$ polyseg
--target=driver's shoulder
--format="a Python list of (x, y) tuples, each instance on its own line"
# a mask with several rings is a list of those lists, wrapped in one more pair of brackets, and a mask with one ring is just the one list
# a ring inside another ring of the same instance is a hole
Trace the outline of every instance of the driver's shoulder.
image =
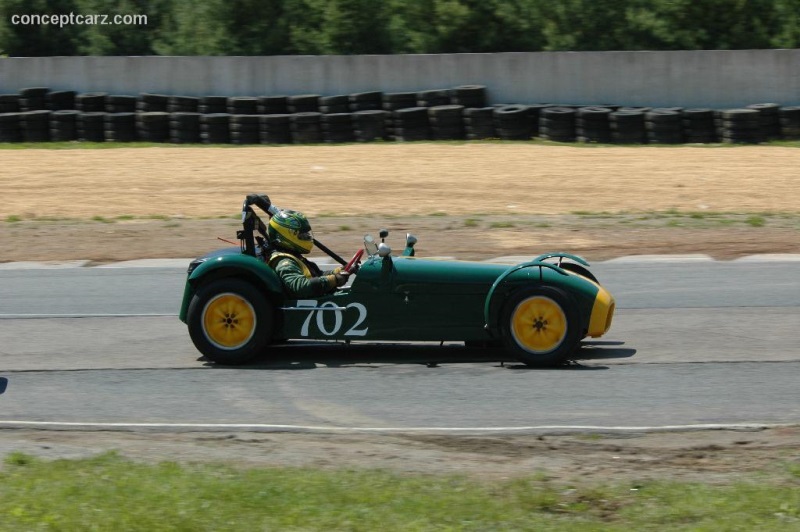
[(309, 271), (309, 267), (305, 263), (302, 258), (296, 256), (288, 253), (280, 252), (276, 252), (272, 254), (267, 262), (272, 268), (278, 272), (297, 272), (307, 276), (306, 272)]

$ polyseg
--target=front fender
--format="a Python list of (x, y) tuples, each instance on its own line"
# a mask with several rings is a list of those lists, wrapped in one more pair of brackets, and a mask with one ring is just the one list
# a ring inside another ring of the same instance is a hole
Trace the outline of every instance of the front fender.
[(248, 279), (260, 288), (281, 298), (284, 294), (282, 282), (276, 272), (262, 261), (249, 255), (241, 254), (225, 254), (199, 259), (200, 263), (190, 271), (185, 288), (179, 318), (185, 322), (189, 304), (198, 286), (206, 279), (229, 276)]
[[(578, 263), (588, 268), (590, 265), (585, 259), (577, 255), (572, 254), (563, 252), (550, 252), (538, 256), (530, 262), (537, 262), (544, 261), (551, 258), (557, 258), (561, 259), (566, 258)], [(559, 264), (561, 262), (559, 259)]]
[(490, 320), (491, 309), (494, 298), (498, 288), (512, 275), (522, 270), (527, 269), (538, 268), (538, 272), (539, 282), (543, 281), (543, 269), (549, 269), (568, 277), (569, 275), (566, 271), (552, 263), (547, 263), (540, 260), (529, 261), (509, 268), (499, 275), (492, 285), (485, 299), (484, 308), (484, 328), (492, 331), (497, 320)]

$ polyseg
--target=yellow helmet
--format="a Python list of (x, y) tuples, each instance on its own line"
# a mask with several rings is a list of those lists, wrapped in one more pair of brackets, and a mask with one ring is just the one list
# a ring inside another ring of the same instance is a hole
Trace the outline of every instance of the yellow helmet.
[(310, 225), (306, 217), (302, 213), (290, 210), (282, 210), (273, 216), (270, 221), (268, 227), (268, 236), (272, 244), (277, 247), (289, 251), (302, 254), (307, 254), (313, 249), (313, 236)]

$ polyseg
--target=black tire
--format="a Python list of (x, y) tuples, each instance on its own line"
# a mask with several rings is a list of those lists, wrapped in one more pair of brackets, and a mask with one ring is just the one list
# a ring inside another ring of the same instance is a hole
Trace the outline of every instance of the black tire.
[[(262, 293), (252, 284), (242, 280), (233, 278), (223, 278), (200, 286), (190, 302), (187, 314), (187, 322), (190, 336), (195, 346), (205, 357), (218, 364), (237, 365), (247, 363), (260, 354), (271, 339), (274, 321), (274, 310), (272, 305)], [(211, 313), (216, 310), (220, 313), (216, 331), (208, 327), (214, 324)]]
[[(581, 329), (575, 304), (566, 293), (556, 287), (540, 286), (519, 289), (511, 295), (502, 312), (501, 321), (502, 338), (507, 351), (518, 360), (529, 366), (542, 367), (550, 367), (563, 364), (575, 352), (581, 338)], [(533, 329), (537, 331), (531, 336), (521, 337)]]
[(320, 96), (315, 94), (306, 94), (304, 95), (287, 96), (287, 109), (290, 114), (310, 112), (319, 112), (319, 100)]

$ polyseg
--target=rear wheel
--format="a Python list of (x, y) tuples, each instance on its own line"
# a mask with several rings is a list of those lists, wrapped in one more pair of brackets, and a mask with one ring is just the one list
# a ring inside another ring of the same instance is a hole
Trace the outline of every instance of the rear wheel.
[(221, 279), (200, 287), (191, 301), (188, 310), (187, 319), (190, 336), (194, 344), (201, 353), (209, 359), (219, 364), (236, 365), (248, 362), (258, 355), (271, 339), (273, 321), (273, 308), (266, 298), (253, 284), (237, 279)]
[(554, 366), (565, 362), (577, 347), (580, 340), (580, 329), (577, 313), (569, 296), (559, 289), (548, 287), (522, 288), (512, 294), (504, 309), (502, 318), (503, 340), (508, 351), (517, 359), (530, 366)]

